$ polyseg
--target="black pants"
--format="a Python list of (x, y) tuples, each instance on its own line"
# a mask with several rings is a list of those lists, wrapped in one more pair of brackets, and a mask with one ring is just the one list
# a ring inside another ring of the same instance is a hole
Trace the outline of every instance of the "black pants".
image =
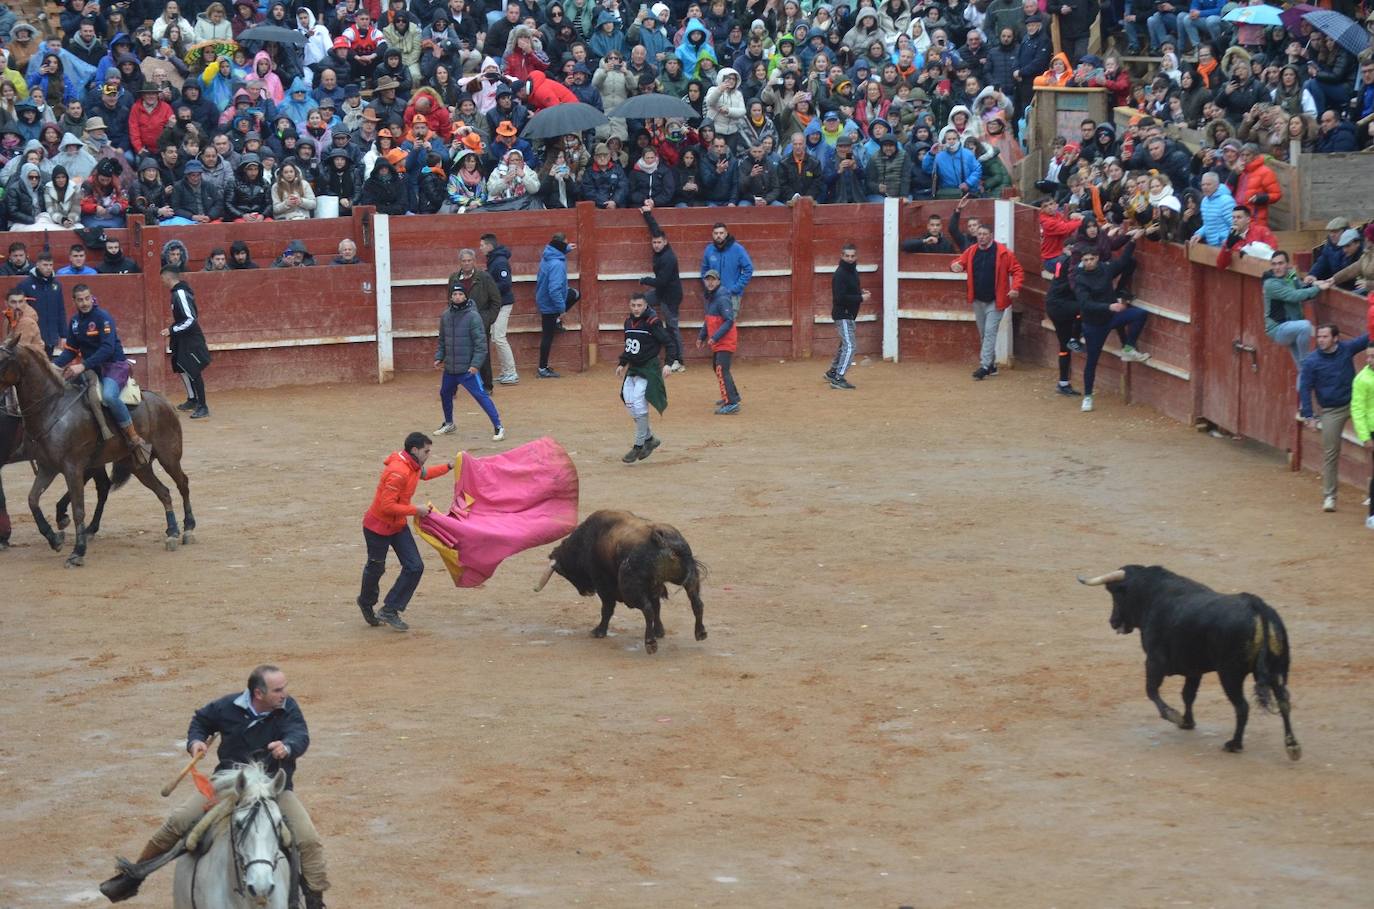
[(385, 572), (385, 560), (389, 549), (395, 551), (401, 566), (401, 573), (386, 596), (384, 606), (398, 612), (404, 611), (419, 584), (424, 568), (419, 552), (408, 524), (399, 531), (390, 535), (379, 534), (367, 528), (363, 529), (367, 553), (367, 560), (363, 571), (359, 603), (371, 607), (378, 601), (380, 580)]
[(682, 336), (680, 330), (680, 313), (681, 299), (674, 303), (668, 303), (658, 300), (656, 291), (649, 291), (646, 295), (649, 303), (659, 314), (670, 336), (676, 344), (677, 356), (680, 360), (684, 350)]
[(181, 376), (187, 391), (188, 399), (201, 406), (206, 406), (205, 387), (201, 371), (197, 370), (193, 372), (182, 371)]
[(736, 404), (740, 402), (740, 397), (731, 373), (732, 351), (715, 351), (713, 355), (713, 367), (718, 379), (719, 391), (722, 399), (728, 404)]
[[(557, 334), (561, 314), (547, 314), (541, 313), (541, 333), (539, 363), (539, 369), (548, 369), (548, 361), (554, 339)], [(564, 313), (574, 307), (580, 298), (578, 291), (569, 289)]]
[(1054, 326), (1058, 342), (1059, 383), (1068, 385), (1071, 375), (1071, 352), (1068, 345), (1070, 341), (1077, 337), (1079, 331), (1078, 314), (1074, 312), (1052, 311), (1048, 313)]
[(479, 371), (483, 387), (490, 396), (494, 388), (491, 363), (493, 354), (490, 338), (492, 325), (483, 320), (483, 327), (484, 334), (487, 340), (487, 354), (480, 366)]

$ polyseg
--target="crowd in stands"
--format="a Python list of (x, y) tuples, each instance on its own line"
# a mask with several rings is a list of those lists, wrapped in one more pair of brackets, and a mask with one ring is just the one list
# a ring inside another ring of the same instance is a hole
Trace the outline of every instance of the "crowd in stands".
[[(484, 207), (566, 207), (587, 199), (602, 207), (787, 204), (805, 195), (821, 203), (1002, 194), (1023, 151), (1023, 118), (1037, 84), (1105, 87), (1117, 104), (1138, 108), (1140, 121), (1121, 137), (1108, 122), (1062, 142), (1046, 179), (1074, 192), (1093, 193), (1128, 217), (1160, 197), (1151, 171), (1178, 197), (1213, 169), (1234, 192), (1256, 189), (1244, 168), (1265, 154), (1286, 158), (1293, 138), (1308, 152), (1368, 149), (1374, 124), (1374, 63), (1298, 20), (1292, 29), (1232, 25), (1221, 16), (1236, 5), (1195, 0), (1186, 8), (1157, 0), (1067, 0), (1056, 6), (1033, 0), (815, 2), (811, 0), (677, 0), (636, 6), (616, 0), (344, 0), (338, 3), (65, 0), (59, 21), (24, 22), (0, 4), (5, 69), (0, 76), (0, 214), (10, 230), (121, 226), (130, 212), (162, 225), (346, 215), (358, 203), (389, 213), (469, 212)], [(533, 113), (576, 100), (606, 111), (648, 91), (682, 97), (697, 114), (684, 120), (612, 120), (594, 132), (529, 142), (520, 133)], [(1086, 53), (1095, 21), (1113, 47), (1150, 50), (1160, 58), (1143, 80), (1130, 77), (1117, 56)], [(1207, 148), (1192, 156), (1170, 139), (1151, 147), (1151, 123), (1202, 128)], [(244, 30), (267, 25), (289, 30), (292, 41), (243, 40)], [(1181, 222), (1197, 215), (1200, 202), (1178, 209)], [(1050, 41), (1055, 19), (1062, 53)]]

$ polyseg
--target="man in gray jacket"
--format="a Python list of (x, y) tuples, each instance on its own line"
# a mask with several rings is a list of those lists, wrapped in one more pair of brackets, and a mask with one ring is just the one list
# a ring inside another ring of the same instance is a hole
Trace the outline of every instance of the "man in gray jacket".
[(461, 284), (452, 284), (449, 289), (449, 304), (441, 317), (434, 367), (444, 371), (440, 392), (444, 422), (434, 431), (436, 436), (455, 432), (453, 420), (453, 399), (459, 386), (464, 387), (490, 418), (493, 428), (493, 441), (502, 441), (505, 435), (498, 412), (482, 383), (480, 368), (487, 355), (486, 333), (481, 317)]

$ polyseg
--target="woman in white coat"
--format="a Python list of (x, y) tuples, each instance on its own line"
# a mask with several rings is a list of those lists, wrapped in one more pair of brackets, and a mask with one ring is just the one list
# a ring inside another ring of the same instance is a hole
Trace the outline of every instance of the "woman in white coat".
[(732, 150), (739, 151), (740, 131), (747, 113), (747, 109), (743, 95), (739, 88), (740, 80), (737, 71), (726, 66), (720, 70), (715, 85), (707, 92), (703, 105), (703, 118), (711, 118), (716, 134), (725, 138)]

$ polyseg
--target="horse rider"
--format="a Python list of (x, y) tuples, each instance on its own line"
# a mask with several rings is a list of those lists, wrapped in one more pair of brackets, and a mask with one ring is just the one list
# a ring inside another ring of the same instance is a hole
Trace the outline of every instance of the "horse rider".
[[(19, 346), (29, 348), (47, 357), (46, 348), (42, 338), (36, 310), (27, 301), (26, 291), (17, 286), (7, 292), (3, 308), (0, 312), (0, 338), (16, 337)], [(15, 416), (19, 414), (17, 392), (13, 387), (6, 390), (0, 402), (0, 410)]]
[[(329, 886), (322, 844), (311, 818), (292, 788), (296, 760), (307, 751), (310, 741), (306, 722), (298, 703), (286, 693), (287, 679), (282, 669), (266, 663), (253, 668), (245, 689), (214, 700), (195, 712), (187, 732), (187, 751), (195, 758), (207, 752), (206, 742), (214, 732), (220, 735), (216, 772), (258, 760), (270, 777), (280, 769), (286, 773), (286, 785), (276, 802), (299, 850), (303, 892), (306, 909), (324, 909), (323, 893)], [(144, 847), (136, 865), (147, 863), (176, 847), (195, 826), (209, 807), (199, 792), (177, 808)], [(134, 896), (143, 877), (126, 871), (100, 886), (113, 903)]]
[[(103, 405), (112, 417), (125, 437), (134, 460), (139, 467), (146, 466), (150, 461), (152, 449), (138, 434), (127, 406), (120, 398), (120, 394), (129, 377), (130, 369), (112, 317), (99, 307), (88, 284), (77, 284), (73, 289), (73, 300), (77, 310), (70, 322), (63, 348), (54, 361), (58, 367), (64, 367), (63, 376), (70, 381), (86, 371), (93, 371), (99, 378)], [(72, 362), (80, 354), (81, 362)]]

